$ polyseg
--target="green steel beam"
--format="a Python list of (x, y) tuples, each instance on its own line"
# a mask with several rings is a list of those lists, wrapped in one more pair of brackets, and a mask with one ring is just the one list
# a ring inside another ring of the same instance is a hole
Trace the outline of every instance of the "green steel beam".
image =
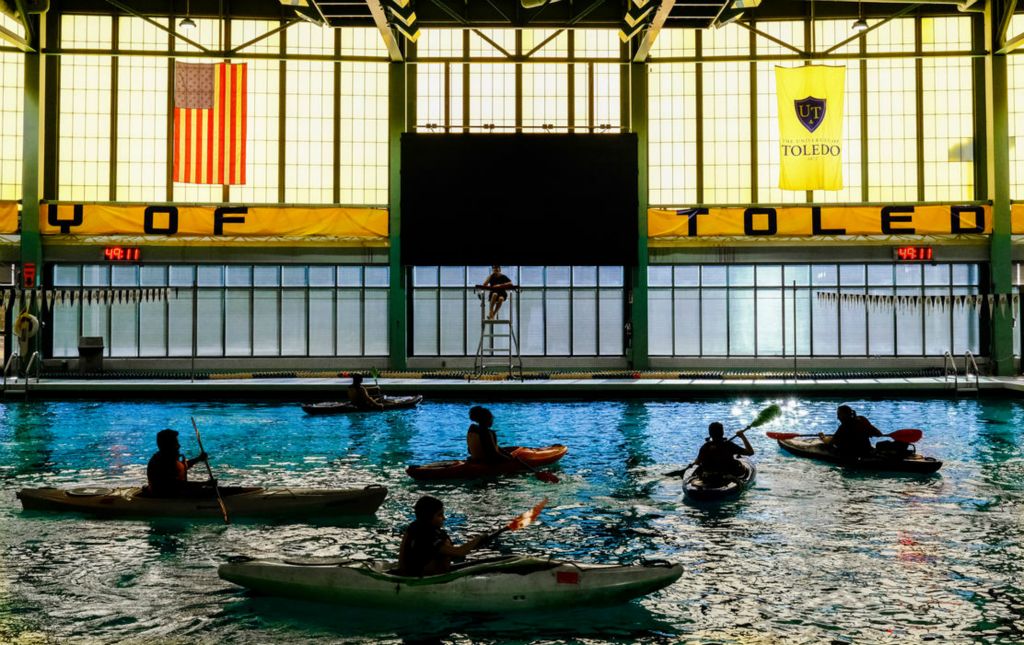
[(389, 304), (389, 361), (391, 369), (401, 370), (407, 367), (407, 311), (406, 278), (401, 259), (401, 136), (406, 130), (406, 118), (407, 102), (406, 91), (409, 66), (404, 62), (390, 62), (389, 68), (388, 148), (389, 152), (389, 265), (390, 269)]
[[(44, 149), (44, 117), (46, 112), (44, 58), (39, 52), (44, 37), (43, 24), (36, 15), (29, 18), (34, 24), (33, 33), (38, 40), (33, 43), (35, 51), (24, 54), (23, 138), (21, 236), (21, 274), (19, 282), (22, 286), (34, 286), (42, 284), (43, 268), (43, 255), (39, 225), (43, 180), (42, 174), (43, 164), (41, 153)], [(29, 345), (29, 355), (39, 347), (38, 334)], [(25, 270), (28, 265), (34, 266), (34, 277), (29, 280)], [(23, 366), (29, 359), (25, 355)], [(38, 316), (39, 311), (32, 312)]]
[[(988, 183), (988, 196), (992, 202), (993, 224), (990, 252), (991, 290), (998, 297), (1005, 295), (1008, 299), (1012, 288), (1012, 256), (1010, 218), (1009, 133), (1007, 66), (1006, 55), (996, 53), (1002, 45), (1002, 11), (1006, 4), (998, 0), (986, 0), (984, 14), (986, 47), (984, 104), (986, 112), (986, 159)], [(991, 361), (995, 375), (1006, 376), (1013, 374), (1013, 307), (997, 307), (992, 308)]]
[(631, 367), (635, 369), (645, 369), (649, 366), (648, 335), (648, 199), (648, 67), (644, 62), (629, 64), (629, 131), (636, 135), (638, 142), (638, 189), (637, 230), (638, 234), (637, 261), (635, 269), (632, 273), (631, 287), (632, 301), (629, 309), (632, 338)]

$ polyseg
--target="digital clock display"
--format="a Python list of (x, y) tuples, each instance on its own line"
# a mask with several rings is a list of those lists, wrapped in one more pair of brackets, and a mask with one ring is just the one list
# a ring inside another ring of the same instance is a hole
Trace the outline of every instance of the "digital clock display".
[(929, 246), (903, 246), (895, 248), (895, 259), (898, 261), (912, 262), (919, 261), (934, 261), (933, 247)]
[(137, 247), (111, 246), (103, 248), (103, 258), (109, 262), (137, 262), (141, 261), (141, 249)]

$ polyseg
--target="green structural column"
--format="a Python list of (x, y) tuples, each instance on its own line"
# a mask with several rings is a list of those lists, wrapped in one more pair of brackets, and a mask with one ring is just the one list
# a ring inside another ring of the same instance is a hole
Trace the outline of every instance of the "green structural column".
[[(21, 275), (20, 284), (26, 288), (42, 284), (43, 258), (39, 224), (43, 161), (42, 156), (43, 146), (44, 92), (43, 57), (40, 52), (44, 41), (41, 32), (43, 24), (36, 16), (32, 16), (34, 37), (32, 44), (34, 51), (24, 54), (23, 144), (21, 235)], [(29, 355), (39, 346), (38, 334), (29, 344)], [(28, 356), (22, 356), (23, 367), (28, 360)], [(39, 311), (32, 311), (34, 315), (39, 316)]]
[(389, 260), (390, 271), (389, 304), (389, 361), (391, 369), (401, 370), (407, 367), (407, 313), (406, 276), (401, 260), (401, 135), (406, 129), (406, 94), (408, 69), (406, 62), (391, 62), (389, 66), (389, 101), (388, 124), (389, 174)]
[[(995, 53), (1003, 45), (1005, 30), (1001, 25), (1002, 3), (997, 0), (988, 0), (984, 16), (986, 40), (984, 105), (986, 112), (986, 158), (988, 186), (988, 198), (992, 201), (993, 225), (990, 245), (991, 288), (997, 298), (1009, 297), (1012, 287), (1012, 250), (1011, 246), (1007, 68), (1006, 55)], [(994, 374), (1004, 376), (1013, 375), (1013, 307), (995, 306), (992, 311), (991, 357)]]
[(638, 139), (638, 196), (637, 224), (638, 230), (637, 253), (637, 263), (632, 275), (631, 287), (632, 301), (630, 309), (630, 320), (632, 335), (631, 368), (646, 369), (649, 365), (648, 336), (648, 134), (648, 66), (644, 63), (630, 63), (629, 68), (630, 79), (629, 88), (630, 103), (629, 129)]

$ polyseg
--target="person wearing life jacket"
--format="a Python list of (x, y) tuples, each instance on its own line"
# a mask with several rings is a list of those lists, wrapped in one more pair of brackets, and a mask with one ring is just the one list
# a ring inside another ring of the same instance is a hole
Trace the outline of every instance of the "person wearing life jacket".
[(352, 381), (348, 388), (348, 397), (350, 401), (356, 408), (361, 410), (384, 409), (384, 403), (380, 400), (375, 398), (369, 394), (365, 386), (362, 385), (363, 377), (361, 374), (353, 374)]
[(737, 459), (738, 456), (750, 456), (754, 454), (754, 450), (745, 436), (745, 430), (738, 431), (737, 436), (743, 441), (743, 448), (730, 441), (726, 441), (724, 437), (724, 426), (718, 422), (712, 422), (708, 429), (708, 438), (702, 446), (694, 463), (703, 476), (714, 475), (742, 475), (743, 467)]
[(399, 553), (398, 574), (405, 576), (422, 576), (435, 575), (447, 572), (450, 568), (452, 559), (463, 557), (484, 542), (490, 536), (483, 534), (472, 538), (462, 545), (455, 546), (448, 534), (443, 528), (445, 520), (443, 503), (438, 499), (431, 496), (423, 496), (415, 503), (414, 510), (416, 519), (409, 525), (404, 533)]
[(494, 464), (514, 459), (503, 452), (497, 443), (496, 434), (492, 428), (493, 420), (493, 415), (488, 409), (481, 406), (473, 406), (469, 412), (469, 417), (474, 423), (469, 427), (466, 438), (469, 455), (469, 461), (479, 463)]
[(831, 437), (819, 434), (819, 436), (828, 447), (839, 456), (850, 459), (857, 459), (872, 454), (874, 450), (870, 438), (882, 436), (881, 432), (865, 417), (858, 415), (850, 406), (840, 405), (837, 409), (837, 417), (841, 425)]
[(165, 429), (157, 432), (157, 442), (158, 450), (150, 459), (147, 466), (148, 485), (146, 494), (155, 497), (180, 497), (211, 496), (215, 494), (211, 482), (188, 482), (188, 470), (196, 464), (207, 460), (207, 454), (203, 452), (193, 459), (185, 459), (180, 453), (180, 445), (178, 441), (178, 432), (171, 429)]

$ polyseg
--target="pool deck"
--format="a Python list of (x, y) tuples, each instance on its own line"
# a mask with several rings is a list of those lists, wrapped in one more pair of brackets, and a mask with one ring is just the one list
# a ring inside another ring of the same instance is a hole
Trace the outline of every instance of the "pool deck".
[[(740, 378), (666, 379), (648, 378), (491, 380), (398, 378), (378, 379), (385, 394), (422, 394), (431, 398), (464, 398), (468, 397), (503, 398), (620, 398), (631, 397), (674, 398), (682, 396), (714, 396), (722, 394), (747, 394), (800, 393), (806, 395), (862, 394), (869, 396), (892, 395), (897, 393), (925, 396), (974, 396), (978, 394), (1015, 397), (1024, 393), (1024, 377), (980, 377), (977, 391), (964, 389), (965, 383), (961, 380), (959, 393), (952, 382), (939, 377), (913, 377), (909, 378), (787, 379), (774, 378), (758, 379)], [(75, 398), (117, 399), (124, 398), (230, 399), (305, 400), (344, 399), (349, 378), (329, 378), (149, 379), (44, 379), (31, 379), (26, 394), (24, 379), (8, 380), (2, 394), (9, 400), (28, 398), (58, 399)]]

